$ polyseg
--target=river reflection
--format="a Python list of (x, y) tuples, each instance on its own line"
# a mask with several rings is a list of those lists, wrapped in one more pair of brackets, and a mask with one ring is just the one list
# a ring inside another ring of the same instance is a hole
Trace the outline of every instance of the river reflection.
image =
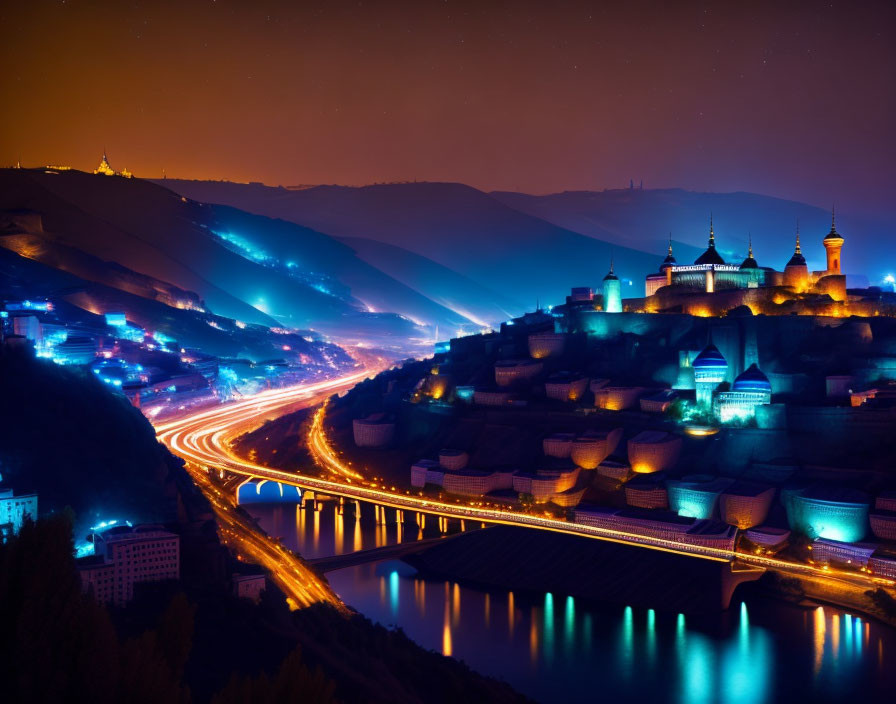
[[(397, 560), (328, 572), (329, 583), (348, 604), (375, 621), (399, 626), (420, 645), (463, 660), (477, 671), (506, 680), (522, 692), (542, 702), (594, 701), (609, 702), (646, 701), (659, 702), (745, 704), (772, 702), (892, 701), (896, 678), (891, 655), (896, 651), (896, 631), (829, 607), (806, 610), (785, 603), (757, 598), (735, 604), (724, 614), (699, 618), (649, 609), (597, 605), (552, 592), (537, 595), (473, 588), (450, 581), (421, 579), (413, 568)], [(360, 544), (367, 548), (399, 540), (395, 527), (357, 524), (352, 517), (337, 530), (334, 512), (323, 511), (315, 522), (301, 519), (291, 508), (250, 507), (271, 534), (296, 537), (293, 546), (310, 557), (352, 550), (359, 540), (344, 541), (360, 530)], [(418, 533), (405, 525), (403, 539), (416, 539)]]

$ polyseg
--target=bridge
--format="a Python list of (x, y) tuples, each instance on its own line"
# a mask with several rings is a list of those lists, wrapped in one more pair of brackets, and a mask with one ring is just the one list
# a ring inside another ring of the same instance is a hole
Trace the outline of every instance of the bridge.
[(732, 572), (755, 575), (768, 568), (795, 576), (810, 576), (841, 580), (860, 587), (893, 586), (894, 582), (869, 575), (728, 549), (659, 538), (630, 531), (583, 525), (547, 516), (479, 505), (474, 500), (467, 503), (436, 500), (407, 491), (403, 493), (365, 482), (357, 471), (343, 463), (329, 445), (323, 425), (324, 406), (316, 412), (307, 441), (309, 450), (317, 463), (336, 479), (266, 467), (234, 453), (229, 446), (229, 440), (258, 426), (265, 417), (276, 417), (289, 408), (313, 405), (336, 391), (346, 389), (366, 376), (366, 371), (339, 379), (264, 392), (246, 400), (200, 412), (157, 426), (158, 437), (175, 453), (209, 476), (217, 475), (221, 479), (233, 476), (270, 481), (299, 489), (388, 508), (451, 519), (517, 526), (585, 537), (725, 563)]

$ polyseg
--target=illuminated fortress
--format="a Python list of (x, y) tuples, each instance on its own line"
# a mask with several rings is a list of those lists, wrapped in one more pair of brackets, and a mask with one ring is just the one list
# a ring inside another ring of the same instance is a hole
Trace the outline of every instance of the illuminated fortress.
[(770, 312), (769, 304), (779, 305), (786, 302), (842, 303), (847, 301), (846, 278), (841, 271), (841, 250), (845, 240), (836, 230), (835, 216), (832, 211), (831, 230), (821, 241), (826, 249), (826, 270), (810, 272), (801, 248), (799, 224), (796, 229), (794, 252), (782, 271), (759, 265), (754, 255), (751, 240), (747, 257), (739, 264), (725, 262), (716, 247), (714, 228), (711, 219), (707, 249), (691, 264), (683, 265), (676, 262), (670, 241), (668, 252), (657, 273), (646, 275), (643, 309), (646, 313), (678, 310), (698, 315), (716, 315), (739, 305), (746, 305), (758, 312)]

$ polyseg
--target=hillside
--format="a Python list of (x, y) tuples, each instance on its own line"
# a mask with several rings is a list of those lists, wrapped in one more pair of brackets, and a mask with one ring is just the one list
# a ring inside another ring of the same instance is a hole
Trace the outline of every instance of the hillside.
[[(351, 248), (331, 237), (311, 229), (222, 206), (208, 206), (181, 197), (148, 181), (98, 176), (74, 171), (58, 172), (40, 170), (0, 169), (0, 210), (7, 214), (28, 213), (13, 230), (0, 233), (0, 245), (59, 269), (78, 272), (80, 276), (139, 295), (159, 298), (150, 288), (194, 293), (213, 312), (243, 321), (270, 325), (273, 320), (298, 328), (313, 328), (337, 337), (397, 340), (430, 336), (414, 322), (453, 329), (471, 321), (435, 303), (357, 257)], [(139, 276), (121, 277), (115, 268), (124, 268)], [(87, 262), (81, 254), (100, 260)]]
[[(654, 256), (617, 244), (611, 244), (563, 228), (521, 212), (474, 188), (458, 183), (404, 183), (361, 187), (321, 186), (299, 190), (217, 182), (168, 181), (166, 186), (191, 198), (232, 205), (241, 209), (295, 222), (343, 238), (363, 238), (398, 247), (427, 258), (531, 310), (538, 299), (547, 302), (561, 302), (571, 286), (599, 286), (612, 258), (621, 277), (638, 279), (657, 266)], [(425, 289), (426, 295), (437, 300), (440, 294), (435, 285)]]

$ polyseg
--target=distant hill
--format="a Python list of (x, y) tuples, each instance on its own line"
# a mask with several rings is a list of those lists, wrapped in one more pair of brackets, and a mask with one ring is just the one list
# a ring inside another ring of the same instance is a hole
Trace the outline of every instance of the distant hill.
[(423, 339), (432, 334), (417, 323), (453, 330), (471, 321), (422, 295), (358, 257), (349, 246), (325, 234), (288, 222), (250, 214), (231, 207), (198, 203), (148, 181), (98, 176), (75, 171), (55, 172), (40, 170), (0, 169), (0, 212), (39, 214), (36, 226), (0, 231), (0, 245), (62, 270), (75, 271), (82, 277), (153, 299), (194, 293), (213, 312), (246, 322), (270, 325), (274, 320), (299, 328), (313, 328), (338, 338)]
[[(223, 182), (167, 181), (164, 185), (186, 196), (207, 202), (226, 203), (247, 211), (288, 220), (343, 238), (370, 239), (421, 255), (498, 294), (502, 298), (520, 302), (527, 309), (534, 308), (537, 298), (544, 302), (561, 302), (571, 286), (599, 286), (612, 258), (621, 277), (640, 281), (646, 272), (659, 266), (656, 257), (618, 243), (608, 243), (558, 226), (515, 209), (479, 190), (457, 183), (412, 183), (377, 185), (363, 187), (321, 186), (299, 190)], [(435, 301), (443, 295), (437, 284), (428, 289), (423, 281), (420, 290)], [(409, 274), (400, 275), (392, 269), (393, 276), (408, 281)], [(642, 295), (642, 286), (632, 288), (632, 295)]]
[[(676, 257), (680, 263), (691, 263), (706, 246), (710, 212), (713, 216), (718, 249), (728, 261), (740, 263), (747, 254), (748, 237), (752, 235), (755, 256), (761, 265), (782, 269), (793, 252), (796, 222), (800, 221), (803, 251), (811, 268), (819, 269), (824, 267), (824, 252), (821, 241), (830, 228), (831, 210), (752, 193), (704, 193), (673, 189), (644, 190), (621, 189), (602, 191), (572, 191), (540, 196), (508, 192), (492, 192), (491, 196), (511, 207), (569, 229), (600, 239), (623, 242), (630, 247), (651, 253), (657, 266), (664, 255), (670, 233), (674, 241)], [(837, 215), (837, 230), (846, 237), (842, 264), (848, 274), (867, 275), (874, 284), (887, 272), (880, 270), (881, 263), (892, 256), (886, 248), (891, 225), (845, 212)]]

